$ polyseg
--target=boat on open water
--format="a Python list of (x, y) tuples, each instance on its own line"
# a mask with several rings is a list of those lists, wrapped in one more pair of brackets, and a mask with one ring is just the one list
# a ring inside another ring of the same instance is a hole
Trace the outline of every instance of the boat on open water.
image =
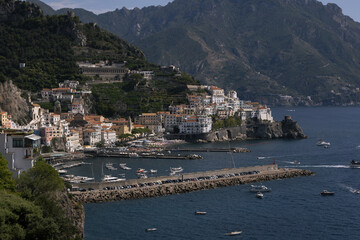
[(242, 231), (232, 231), (234, 232), (225, 233), (226, 236), (234, 236), (242, 234)]
[(350, 167), (353, 168), (360, 168), (360, 162), (358, 161), (352, 160), (350, 164)]
[(321, 193), (322, 196), (331, 196), (335, 194), (334, 192), (331, 192), (327, 190), (323, 190)]

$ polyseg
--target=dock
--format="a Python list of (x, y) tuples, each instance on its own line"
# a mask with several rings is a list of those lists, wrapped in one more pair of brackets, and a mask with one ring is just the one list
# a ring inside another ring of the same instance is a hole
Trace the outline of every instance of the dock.
[(167, 148), (164, 150), (168, 151), (172, 151), (189, 152), (225, 152), (242, 153), (251, 152), (251, 150), (247, 148), (242, 148), (239, 147), (235, 148)]
[(280, 168), (275, 164), (272, 165), (268, 165), (240, 168), (223, 169), (219, 170), (193, 173), (186, 173), (176, 176), (171, 176), (153, 177), (145, 179), (135, 179), (112, 183), (81, 183), (73, 185), (75, 191), (71, 192), (76, 200), (86, 203), (97, 202), (103, 202), (154, 197), (170, 195), (215, 188), (266, 181), (304, 176), (309, 176), (315, 174), (311, 170), (289, 169)]

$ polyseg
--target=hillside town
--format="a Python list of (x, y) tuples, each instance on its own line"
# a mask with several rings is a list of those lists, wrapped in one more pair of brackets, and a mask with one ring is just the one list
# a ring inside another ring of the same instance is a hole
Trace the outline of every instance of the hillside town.
[[(25, 126), (21, 126), (16, 123), (7, 112), (0, 112), (0, 124), (1, 128), (0, 139), (0, 152), (10, 160), (12, 170), (17, 174), (32, 167), (35, 159), (39, 156), (43, 149), (50, 149), (56, 144), (66, 146), (59, 151), (74, 153), (88, 148), (105, 147), (115, 147), (126, 140), (139, 138), (146, 135), (159, 136), (171, 134), (202, 134), (212, 132), (214, 121), (236, 117), (245, 122), (249, 119), (272, 122), (273, 120), (270, 108), (255, 102), (240, 100), (235, 90), (230, 90), (225, 94), (225, 90), (214, 86), (200, 85), (188, 85), (187, 105), (170, 105), (167, 111), (148, 113), (143, 113), (133, 119), (131, 117), (125, 118), (109, 119), (99, 115), (85, 114), (88, 112), (84, 104), (84, 97), (92, 91), (79, 90), (79, 81), (67, 81), (60, 83), (58, 88), (44, 89), (38, 94), (41, 98), (40, 102), (54, 102), (54, 110), (44, 109), (37, 103), (32, 103), (31, 122)], [(68, 104), (68, 112), (62, 110), (64, 102)]]

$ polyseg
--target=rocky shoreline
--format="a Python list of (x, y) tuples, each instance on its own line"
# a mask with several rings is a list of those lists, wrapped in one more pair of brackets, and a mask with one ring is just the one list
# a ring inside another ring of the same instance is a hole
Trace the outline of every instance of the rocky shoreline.
[(188, 142), (213, 142), (230, 141), (239, 140), (262, 139), (272, 139), (279, 138), (298, 139), (302, 139), (307, 138), (297, 121), (292, 120), (291, 116), (285, 116), (284, 120), (276, 122), (258, 121), (249, 121), (239, 126), (225, 128), (214, 131), (208, 133), (198, 134), (176, 134), (164, 135), (168, 139), (179, 139), (184, 140)]
[(174, 184), (152, 186), (140, 188), (109, 190), (99, 190), (84, 192), (77, 192), (73, 193), (74, 200), (84, 203), (93, 203), (117, 201), (122, 200), (139, 199), (151, 197), (157, 197), (191, 192), (196, 191), (243, 184), (289, 178), (314, 175), (314, 172), (309, 170), (293, 169), (279, 169), (275, 170), (266, 171), (255, 175), (241, 176), (219, 179), (191, 182), (174, 183)]

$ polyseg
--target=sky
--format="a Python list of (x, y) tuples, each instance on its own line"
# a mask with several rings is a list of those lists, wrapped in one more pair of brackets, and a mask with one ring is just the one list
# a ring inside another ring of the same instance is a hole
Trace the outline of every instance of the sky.
[[(123, 7), (130, 9), (137, 7), (140, 8), (147, 6), (156, 5), (154, 6), (161, 5), (163, 6), (172, 1), (173, 0), (41, 0), (55, 9), (64, 8), (82, 8), (93, 12), (97, 14), (109, 11), (114, 11), (116, 8), (120, 9)], [(331, 3), (335, 3), (343, 9), (343, 13), (351, 17), (356, 21), (360, 22), (360, 0), (318, 0), (324, 4)]]

